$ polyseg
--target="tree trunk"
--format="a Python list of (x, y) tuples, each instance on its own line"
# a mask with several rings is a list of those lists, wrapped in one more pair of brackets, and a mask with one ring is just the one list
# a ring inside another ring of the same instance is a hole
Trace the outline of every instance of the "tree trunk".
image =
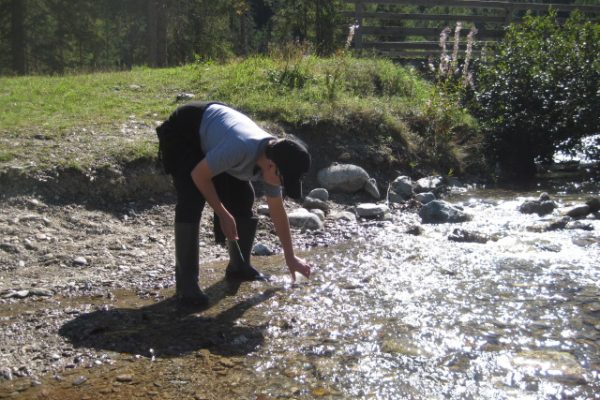
[(12, 0), (10, 8), (11, 10), (11, 37), (12, 67), (14, 72), (19, 75), (23, 75), (26, 74), (26, 61), (25, 57), (26, 51), (25, 52), (26, 41), (24, 24), (25, 14), (26, 0)]
[(167, 7), (165, 0), (158, 0), (157, 5), (157, 35), (156, 39), (157, 47), (157, 67), (165, 67), (168, 65), (167, 50), (167, 28), (168, 24)]
[(334, 28), (335, 20), (334, 22), (335, 9), (332, 0), (315, 0), (315, 30), (317, 54), (323, 56), (330, 55), (334, 49)]
[(158, 25), (158, 20), (157, 5), (155, 0), (147, 0), (147, 25), (146, 29), (147, 39), (147, 64), (151, 67), (156, 67), (158, 64), (158, 51), (157, 53), (158, 45), (157, 41), (158, 39), (158, 35), (157, 31)]

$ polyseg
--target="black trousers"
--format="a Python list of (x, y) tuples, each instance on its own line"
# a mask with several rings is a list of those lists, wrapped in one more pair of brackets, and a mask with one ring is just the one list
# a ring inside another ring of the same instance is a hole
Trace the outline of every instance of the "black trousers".
[[(206, 201), (200, 191), (198, 190), (191, 177), (191, 171), (196, 164), (187, 162), (182, 165), (172, 176), (177, 196), (177, 201), (175, 211), (175, 222), (195, 223), (199, 223)], [(255, 191), (250, 181), (246, 181), (240, 180), (226, 173), (223, 173), (213, 177), (213, 183), (221, 201), (227, 210), (233, 215), (236, 220), (253, 217), (252, 207), (255, 199)], [(219, 223), (215, 215), (215, 233), (218, 237), (221, 232)], [(220, 242), (225, 238), (221, 237), (216, 240)]]

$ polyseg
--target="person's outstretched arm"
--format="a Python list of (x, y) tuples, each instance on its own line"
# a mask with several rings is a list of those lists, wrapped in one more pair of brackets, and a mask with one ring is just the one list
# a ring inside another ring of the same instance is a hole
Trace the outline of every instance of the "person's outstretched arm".
[(296, 256), (294, 252), (289, 223), (286, 211), (284, 206), (282, 197), (271, 197), (267, 196), (266, 201), (269, 208), (270, 215), (275, 227), (276, 233), (280, 240), (284, 252), (285, 260), (292, 278), (292, 281), (295, 281), (295, 272), (297, 271), (307, 278), (310, 278), (311, 269), (310, 265), (304, 260)]
[(234, 218), (224, 206), (219, 197), (212, 181), (213, 174), (208, 165), (206, 159), (202, 159), (194, 168), (191, 173), (192, 180), (207, 202), (211, 206), (218, 217), (221, 225), (222, 230), (227, 239), (232, 240), (238, 240), (237, 228)]

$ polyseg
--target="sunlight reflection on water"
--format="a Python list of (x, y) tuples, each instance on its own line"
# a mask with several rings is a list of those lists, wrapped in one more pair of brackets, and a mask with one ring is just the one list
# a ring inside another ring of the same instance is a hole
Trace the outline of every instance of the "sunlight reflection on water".
[[(600, 221), (589, 219), (595, 229), (592, 233), (582, 231), (530, 232), (526, 228), (539, 221), (541, 217), (520, 214), (515, 210), (521, 199), (485, 201), (464, 200), (465, 210), (474, 216), (472, 221), (460, 224), (424, 225), (424, 233), (418, 237), (406, 234), (397, 220), (381, 227), (359, 227), (361, 234), (355, 241), (332, 248), (318, 250), (310, 257), (319, 267), (310, 282), (287, 292), (276, 304), (261, 305), (273, 323), (267, 332), (267, 345), (252, 355), (256, 370), (275, 396), (289, 394), (290, 388), (301, 384), (295, 395), (301, 398), (320, 397), (324, 394), (355, 398), (529, 398), (570, 397), (593, 398), (598, 391), (600, 308), (599, 293), (600, 269), (597, 264), (600, 254), (598, 242), (584, 248), (573, 243), (573, 237), (589, 235), (596, 238)], [(451, 242), (446, 237), (457, 227), (497, 236), (485, 244)]]

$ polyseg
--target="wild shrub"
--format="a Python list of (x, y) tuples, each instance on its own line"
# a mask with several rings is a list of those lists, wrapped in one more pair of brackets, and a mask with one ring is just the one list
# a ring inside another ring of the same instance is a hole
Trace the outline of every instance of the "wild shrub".
[(600, 25), (584, 20), (580, 14), (575, 13), (561, 26), (553, 12), (545, 16), (535, 17), (528, 14), (520, 24), (511, 25), (494, 53), (483, 59), (477, 74), (475, 101), (471, 107), (481, 123), (486, 136), (486, 145), (490, 160), (499, 166), (503, 176), (512, 179), (528, 179), (534, 175), (536, 161), (549, 162), (557, 150), (571, 152), (577, 149), (584, 137), (600, 132)]

